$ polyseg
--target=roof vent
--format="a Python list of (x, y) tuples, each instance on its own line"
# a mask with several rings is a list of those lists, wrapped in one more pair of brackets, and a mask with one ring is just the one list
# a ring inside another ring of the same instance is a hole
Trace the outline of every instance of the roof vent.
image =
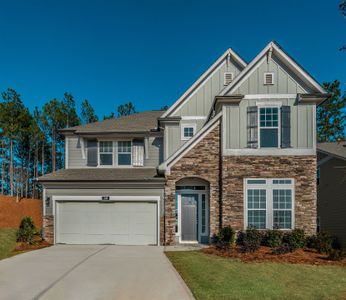
[(265, 72), (264, 75), (264, 84), (267, 85), (273, 85), (274, 83), (274, 73), (272, 72)]
[(234, 73), (232, 72), (225, 72), (224, 75), (224, 85), (228, 85), (233, 81), (234, 77)]

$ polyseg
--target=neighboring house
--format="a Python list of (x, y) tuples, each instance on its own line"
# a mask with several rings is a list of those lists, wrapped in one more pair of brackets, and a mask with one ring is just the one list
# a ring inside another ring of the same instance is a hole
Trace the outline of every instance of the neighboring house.
[(341, 142), (332, 142), (320, 143), (317, 145), (318, 165), (318, 184), (317, 193), (318, 197), (317, 206), (319, 230), (328, 232), (328, 233), (337, 237), (341, 245), (346, 249), (346, 141)]
[(209, 243), (211, 237), (223, 226), (231, 225), (238, 231), (251, 225), (261, 229), (277, 227), (284, 230), (301, 227), (309, 234), (316, 232), (316, 105), (327, 97), (322, 87), (275, 42), (270, 42), (248, 65), (230, 48), (165, 112), (151, 111), (62, 130), (66, 140), (66, 169), (38, 178), (44, 187), (44, 225), (46, 238), (55, 243), (90, 244), (96, 243), (129, 244), (137, 245), (144, 244)]

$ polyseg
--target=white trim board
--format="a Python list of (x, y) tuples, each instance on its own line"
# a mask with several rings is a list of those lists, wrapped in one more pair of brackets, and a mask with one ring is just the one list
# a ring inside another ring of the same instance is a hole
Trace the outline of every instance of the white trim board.
[(255, 149), (246, 148), (242, 149), (223, 149), (223, 153), (221, 153), (225, 156), (235, 156), (233, 155), (240, 156), (280, 156), (301, 155), (316, 155), (316, 150), (312, 148), (302, 149), (303, 148), (298, 148), (294, 149), (294, 148), (289, 149), (287, 148), (283, 149), (279, 148), (263, 148)]
[(191, 87), (187, 89), (185, 93), (160, 117), (164, 118), (170, 115), (177, 109), (179, 105), (185, 101), (188, 96), (192, 96), (200, 84), (201, 84), (208, 79), (225, 63), (227, 63), (227, 60), (229, 55), (233, 57), (243, 68), (245, 68), (247, 64), (230, 48), (224, 52), (224, 54), (219, 57), (195, 82)]
[(239, 87), (254, 71), (256, 65), (259, 65), (266, 60), (266, 54), (270, 53), (274, 50), (280, 58), (286, 61), (289, 65), (289, 66), (293, 68), (295, 72), (299, 74), (312, 86), (319, 92), (325, 94), (326, 92), (321, 85), (317, 82), (291, 58), (273, 41), (272, 41), (253, 59), (235, 79), (231, 84), (226, 87), (220, 92), (220, 96), (223, 96), (229, 93), (231, 93)]
[[(109, 200), (105, 200), (104, 202), (110, 201), (121, 202), (125, 201), (126, 202), (156, 202), (157, 206), (157, 246), (160, 246), (160, 206), (161, 196), (109, 196)], [(102, 198), (104, 196), (69, 196), (66, 195), (62, 196), (51, 196), (52, 206), (53, 209), (52, 214), (54, 217), (54, 244), (56, 244), (57, 230), (56, 204), (57, 201), (69, 201), (74, 202), (72, 201), (82, 202), (80, 201), (89, 202), (94, 202), (103, 201)]]

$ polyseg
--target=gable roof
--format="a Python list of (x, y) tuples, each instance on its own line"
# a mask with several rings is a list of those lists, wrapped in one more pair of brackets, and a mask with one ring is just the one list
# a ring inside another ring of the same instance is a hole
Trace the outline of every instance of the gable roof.
[(281, 59), (286, 62), (289, 67), (302, 78), (306, 81), (306, 83), (312, 87), (315, 91), (321, 93), (326, 94), (326, 92), (320, 84), (300, 65), (290, 56), (289, 56), (277, 42), (272, 41), (253, 59), (235, 79), (232, 83), (227, 86), (221, 91), (219, 95), (223, 96), (236, 90), (250, 75), (252, 70), (254, 70), (266, 56), (266, 55), (274, 53)]
[(229, 56), (231, 56), (241, 67), (245, 68), (247, 64), (233, 49), (229, 48), (220, 57), (196, 80), (174, 104), (162, 115), (162, 118), (168, 117), (170, 115), (184, 102), (189, 95), (194, 91), (204, 82), (209, 79), (212, 74), (216, 68), (218, 68), (223, 61)]
[(87, 124), (68, 128), (60, 130), (63, 133), (72, 132), (77, 134), (90, 133), (122, 133), (127, 132), (131, 133), (138, 132), (149, 132), (157, 129), (158, 118), (162, 115), (163, 111), (146, 111), (144, 112), (138, 113), (122, 117)]
[(339, 142), (330, 142), (318, 143), (317, 146), (317, 151), (332, 156), (346, 160), (346, 141), (343, 141)]

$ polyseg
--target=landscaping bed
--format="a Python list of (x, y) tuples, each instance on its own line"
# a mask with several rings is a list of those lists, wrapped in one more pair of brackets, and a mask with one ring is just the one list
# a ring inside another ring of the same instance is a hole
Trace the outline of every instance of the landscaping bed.
[(335, 261), (328, 259), (328, 255), (320, 253), (313, 249), (298, 249), (292, 252), (281, 254), (272, 254), (272, 248), (268, 247), (262, 246), (257, 250), (253, 252), (242, 252), (241, 248), (236, 246), (232, 247), (228, 249), (219, 249), (215, 246), (211, 246), (202, 250), (203, 253), (208, 254), (231, 258), (238, 259), (244, 262), (268, 262), (287, 263), (298, 264), (321, 265), (336, 265), (346, 267), (346, 258), (339, 261)]

